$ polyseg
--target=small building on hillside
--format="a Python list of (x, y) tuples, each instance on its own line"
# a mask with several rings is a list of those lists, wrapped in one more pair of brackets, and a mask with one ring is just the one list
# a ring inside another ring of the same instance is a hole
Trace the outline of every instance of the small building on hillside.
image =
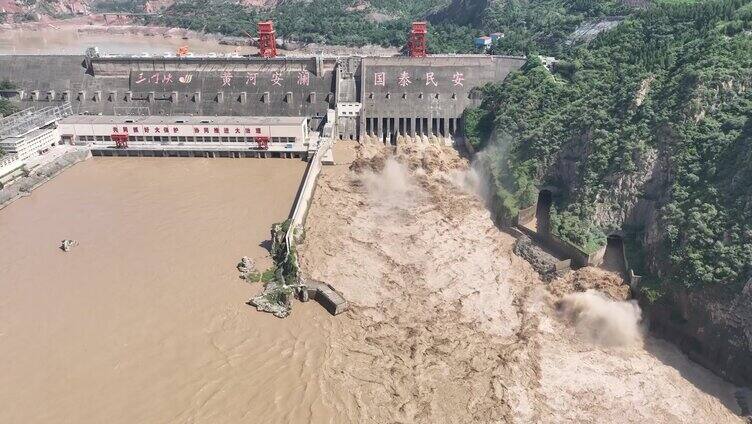
[(474, 42), (476, 47), (479, 48), (485, 48), (485, 49), (489, 48), (492, 44), (492, 38), (488, 36), (483, 36), (475, 38)]
[(495, 42), (500, 39), (505, 37), (505, 34), (500, 32), (493, 32), (495, 33), (491, 33), (490, 36), (493, 44), (494, 41)]

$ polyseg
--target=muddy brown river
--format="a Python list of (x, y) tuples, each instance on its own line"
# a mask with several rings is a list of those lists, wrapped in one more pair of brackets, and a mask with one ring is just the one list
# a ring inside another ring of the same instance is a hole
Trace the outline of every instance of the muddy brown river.
[(161, 55), (167, 52), (173, 54), (182, 46), (187, 46), (191, 52), (198, 54), (236, 52), (240, 54), (256, 53), (257, 49), (247, 46), (220, 45), (214, 38), (196, 39), (196, 33), (189, 39), (183, 39), (180, 32), (165, 35), (167, 28), (156, 28), (153, 35), (129, 33), (124, 28), (80, 25), (76, 26), (64, 23), (56, 23), (60, 26), (45, 26), (41, 23), (37, 29), (0, 29), (0, 54), (54, 54), (83, 55), (87, 47), (98, 46), (102, 54), (127, 54), (136, 55), (144, 53), (155, 55)]
[[(283, 321), (244, 304), (258, 290), (239, 279), (234, 264), (245, 254), (268, 266), (270, 262), (264, 246), (272, 223), (286, 219), (305, 168), (303, 161), (279, 159), (258, 160), (97, 158), (74, 166), (27, 197), (0, 211), (0, 406), (0, 423), (143, 423), (336, 422), (336, 414), (323, 403), (318, 365), (328, 353), (328, 335), (335, 320), (315, 303), (297, 304), (293, 315)], [(81, 244), (67, 254), (57, 248), (61, 239), (77, 239)]]
[[(336, 286), (352, 304), (349, 312), (331, 318), (316, 302), (295, 303), (291, 316), (281, 320), (244, 304), (261, 289), (240, 281), (234, 265), (245, 254), (264, 267), (270, 264), (267, 250), (270, 225), (287, 217), (306, 164), (297, 160), (98, 158), (78, 164), (0, 213), (0, 423), (509, 423), (694, 422), (741, 423), (733, 395), (735, 388), (686, 358), (675, 347), (642, 333), (632, 304), (588, 294), (588, 299), (573, 298), (586, 322), (569, 322), (556, 313), (555, 303), (574, 283), (551, 290), (526, 262), (512, 253), (515, 238), (496, 229), (481, 201), (465, 185), (472, 172), (452, 148), (404, 144), (394, 151), (379, 145), (340, 143), (334, 148), (337, 165), (323, 168), (299, 251), (303, 273)], [(61, 239), (74, 238), (81, 244), (66, 254), (58, 249)], [(606, 280), (592, 269), (575, 278)]]

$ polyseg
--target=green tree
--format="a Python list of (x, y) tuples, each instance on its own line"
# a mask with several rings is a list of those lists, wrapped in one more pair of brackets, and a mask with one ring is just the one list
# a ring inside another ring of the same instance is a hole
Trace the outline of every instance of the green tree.
[(8, 100), (3, 98), (0, 98), (0, 116), (7, 116), (18, 111), (18, 108), (12, 103)]
[[(475, 116), (493, 115), (494, 126), (487, 154), (490, 158), (497, 216), (513, 217), (517, 209), (530, 203), (530, 188), (557, 183), (556, 178), (566, 178), (564, 194), (552, 218), (552, 232), (585, 248), (603, 242), (603, 231), (597, 224), (595, 205), (604, 211), (621, 205), (604, 203), (614, 189), (614, 182), (638, 176), (639, 165), (658, 155), (657, 164), (667, 167), (666, 199), (661, 199), (660, 224), (665, 231), (654, 266), (660, 266), (663, 284), (682, 287), (738, 286), (752, 274), (752, 124), (752, 72), (752, 37), (740, 29), (752, 26), (752, 7), (743, 0), (718, 0), (691, 3), (660, 3), (628, 18), (615, 29), (598, 36), (591, 44), (564, 51), (553, 75), (534, 58), (502, 83), (485, 89), (481, 110), (471, 112)], [(608, 13), (589, 2), (573, 2), (573, 7), (593, 13)], [(519, 47), (526, 50), (546, 44), (533, 35)], [(508, 1), (504, 7), (515, 13), (524, 13), (523, 5)]]

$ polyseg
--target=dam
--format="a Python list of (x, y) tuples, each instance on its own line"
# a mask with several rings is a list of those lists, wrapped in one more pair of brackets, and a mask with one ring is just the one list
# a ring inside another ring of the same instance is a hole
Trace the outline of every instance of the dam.
[[(259, 57), (223, 56), (164, 55), (160, 57), (101, 54), (96, 46), (87, 49), (84, 55), (0, 55), (0, 81), (5, 81), (0, 96), (13, 102), (21, 111), (0, 121), (0, 143), (10, 153), (0, 168), (0, 180), (11, 182), (29, 172), (27, 163), (35, 153), (43, 153), (58, 144), (89, 150), (93, 156), (239, 158), (312, 158), (303, 178), (301, 196), (296, 197), (286, 243), (291, 244), (295, 232), (302, 229), (321, 163), (334, 164), (331, 140), (377, 140), (387, 145), (396, 145), (398, 140), (426, 140), (450, 146), (461, 133), (463, 111), (482, 102), (480, 89), (484, 84), (503, 81), (509, 73), (523, 66), (526, 57), (479, 55), (426, 55), (425, 23), (415, 23), (407, 56), (335, 56), (320, 54), (297, 57), (277, 56), (272, 22), (259, 24), (260, 50)], [(346, 301), (333, 290), (324, 290), (321, 301), (336, 314), (346, 309)], [(24, 195), (22, 190), (5, 194), (6, 204)]]
[[(438, 422), (451, 415), (464, 422), (535, 421), (676, 421), (732, 422), (728, 386), (663, 344), (649, 339), (646, 348), (627, 346), (625, 356), (579, 342), (574, 331), (550, 315), (542, 282), (526, 263), (512, 254), (512, 237), (496, 230), (482, 202), (446, 181), (445, 164), (455, 173), (467, 172), (454, 149), (442, 147), (462, 137), (462, 111), (480, 101), (478, 89), (520, 67), (525, 58), (475, 55), (412, 57), (363, 56), (267, 58), (66, 56), (0, 56), (0, 78), (17, 86), (1, 92), (22, 110), (60, 112), (54, 123), (45, 124), (45, 137), (103, 156), (307, 158), (308, 165), (298, 160), (231, 161), (100, 158), (82, 163), (2, 213), (6, 255), (0, 262), (3, 296), (8, 299), (2, 319), (0, 355), (10, 367), (1, 376), (0, 399), (13, 406), (0, 413), (2, 422), (56, 422), (61, 418), (78, 422), (236, 422), (251, 419), (262, 422)], [(299, 308), (286, 321), (247, 311), (248, 286), (238, 280), (232, 263), (243, 254), (268, 265), (268, 227), (287, 216), (292, 201), (292, 228), (300, 228), (311, 206), (299, 263), (312, 279), (334, 285), (355, 307), (333, 320), (320, 308)], [(352, 163), (374, 164), (396, 151), (405, 163), (422, 163), (419, 171), (398, 164), (388, 172), (355, 171)], [(55, 242), (65, 236), (82, 241), (72, 254), (61, 254)], [(392, 146), (412, 137), (429, 138), (436, 144), (385, 148), (373, 140)], [(338, 164), (321, 169), (333, 138)], [(38, 154), (48, 138), (23, 151)]]
[[(218, 135), (217, 145), (236, 143), (274, 151), (306, 152), (316, 140), (304, 139), (276, 143), (271, 133), (250, 133), (224, 125), (201, 126), (221, 117), (237, 117), (236, 124), (253, 125), (257, 117), (295, 117), (304, 119), (309, 133), (337, 139), (361, 140), (366, 136), (377, 138), (388, 144), (394, 144), (398, 136), (412, 137), (425, 136), (451, 140), (461, 132), (463, 110), (480, 102), (479, 88), (487, 83), (502, 81), (508, 73), (521, 67), (526, 58), (488, 55), (374, 56), (244, 57), (142, 57), (89, 54), (80, 56), (64, 55), (22, 55), (0, 56), (0, 80), (10, 81), (15, 88), (0, 90), (0, 95), (23, 109), (71, 104), (72, 113), (59, 129), (65, 142), (85, 145), (103, 142), (115, 147), (112, 135), (126, 128), (128, 144), (149, 142), (164, 145), (211, 143), (205, 136)], [(177, 124), (186, 124), (178, 117), (198, 117), (196, 124), (182, 132), (143, 134), (143, 127), (134, 130), (133, 120), (156, 116), (171, 129)], [(80, 126), (94, 121), (107, 121), (98, 134), (80, 130)], [(229, 140), (243, 135), (243, 141)]]
[[(286, 244), (293, 243), (294, 234), (302, 229), (321, 164), (333, 164), (332, 140), (378, 140), (386, 145), (396, 145), (398, 140), (426, 140), (451, 146), (462, 131), (462, 116), (467, 107), (480, 105), (482, 85), (501, 81), (525, 63), (525, 57), (478, 55), (425, 55), (425, 46), (416, 54), (401, 56), (335, 56), (319, 54), (297, 57), (277, 57), (273, 48), (256, 57), (168, 55), (162, 57), (100, 54), (96, 47), (88, 48), (84, 55), (20, 55), (0, 56), (0, 81), (6, 81), (0, 95), (22, 110), (0, 121), (0, 134), (10, 134), (8, 164), (0, 171), (0, 177), (23, 178), (26, 158), (18, 152), (42, 153), (58, 144), (89, 150), (93, 156), (236, 158), (302, 158), (310, 161), (294, 204)], [(320, 299), (333, 314), (346, 310), (346, 301), (334, 291)], [(46, 135), (32, 145), (28, 135), (36, 131)], [(5, 196), (12, 200), (25, 195), (21, 191)]]

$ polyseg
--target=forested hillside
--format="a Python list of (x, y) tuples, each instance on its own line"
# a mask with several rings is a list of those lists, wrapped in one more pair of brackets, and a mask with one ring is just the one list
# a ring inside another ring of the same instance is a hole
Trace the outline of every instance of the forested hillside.
[[(17, 107), (7, 99), (0, 97), (0, 118), (11, 114), (17, 112)], [(10, 81), (4, 80), (0, 82), (0, 90), (14, 90), (18, 87)], [(0, 150), (0, 156), (2, 153)]]
[(494, 48), (495, 53), (522, 54), (532, 50), (554, 55), (562, 51), (567, 37), (578, 25), (590, 19), (633, 13), (635, 9), (615, 0), (600, 1), (590, 0), (533, 0), (529, 1), (513, 0), (504, 1), (474, 0), (418, 0), (410, 2), (391, 0), (373, 0), (369, 2), (350, 0), (290, 0), (282, 2), (273, 8), (259, 8), (222, 0), (179, 0), (151, 21), (160, 24), (239, 36), (247, 32), (255, 36), (255, 22), (261, 19), (274, 19), (281, 37), (298, 41), (357, 46), (368, 44), (403, 47), (412, 20), (425, 19), (430, 20), (429, 51), (436, 53), (465, 53), (475, 51), (473, 37), (493, 32), (503, 32), (507, 35)]
[[(441, 1), (419, 0), (412, 2), (399, 2), (391, 0), (379, 0), (361, 4), (352, 0), (335, 0), (287, 1), (269, 9), (250, 7), (236, 3), (218, 0), (181, 0), (165, 10), (153, 22), (158, 24), (237, 36), (256, 35), (256, 21), (270, 19), (274, 21), (279, 37), (300, 42), (358, 46), (369, 44), (388, 46), (404, 46), (411, 21), (429, 11), (442, 7), (445, 3)], [(472, 28), (443, 24), (432, 29), (431, 48), (438, 51), (467, 51), (472, 48), (472, 37), (480, 31)]]
[(586, 22), (592, 22), (608, 17), (629, 15), (640, 9), (618, 0), (514, 0), (489, 1), (480, 15), (462, 18), (462, 10), (473, 10), (468, 5), (480, 3), (476, 0), (455, 0), (453, 4), (460, 6), (454, 11), (450, 5), (446, 13), (430, 16), (436, 22), (471, 22), (485, 33), (502, 32), (506, 36), (495, 44), (492, 53), (505, 54), (518, 54), (537, 53), (558, 56), (568, 47), (568, 38), (577, 27)]
[[(494, 176), (497, 211), (501, 220), (511, 220), (519, 208), (531, 205), (537, 197), (537, 188), (549, 183), (563, 188), (553, 220), (554, 230), (582, 247), (604, 241), (603, 231), (632, 224), (635, 238), (649, 254), (647, 266), (659, 283), (650, 295), (659, 296), (666, 284), (686, 287), (727, 286), (740, 287), (750, 276), (752, 260), (752, 34), (752, 3), (740, 0), (727, 0), (688, 4), (661, 4), (624, 21), (618, 28), (597, 38), (589, 47), (578, 48), (565, 55), (552, 74), (535, 59), (500, 85), (486, 87), (483, 107), (467, 112), (468, 133), (477, 148), (483, 148), (489, 139), (489, 166)], [(629, 215), (632, 207), (644, 199), (658, 208), (658, 222), (654, 224)], [(661, 231), (645, 236), (645, 231), (656, 231), (650, 225), (660, 225)]]

